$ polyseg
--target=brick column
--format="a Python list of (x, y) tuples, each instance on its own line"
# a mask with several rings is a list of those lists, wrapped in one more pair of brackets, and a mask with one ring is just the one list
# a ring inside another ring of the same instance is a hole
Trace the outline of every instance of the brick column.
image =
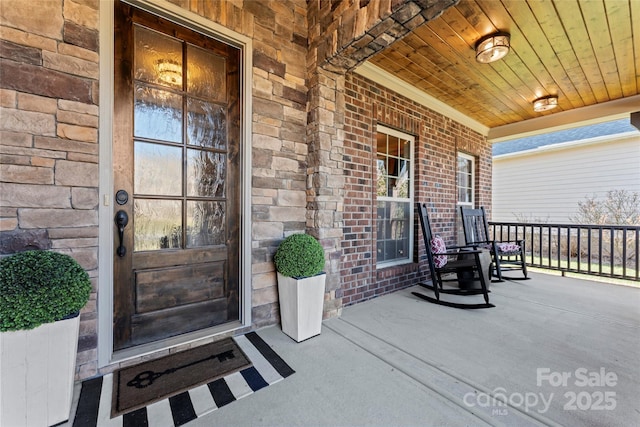
[(346, 73), (422, 24), (441, 15), (446, 9), (456, 4), (460, 0), (362, 0), (353, 2), (330, 0), (312, 0), (308, 2), (307, 12), (309, 43), (307, 58), (308, 112), (307, 127), (308, 159), (307, 200), (307, 232), (320, 240), (327, 254), (327, 282), (324, 312), (325, 318), (341, 315), (342, 297), (340, 263), (343, 234), (344, 172), (344, 77)]

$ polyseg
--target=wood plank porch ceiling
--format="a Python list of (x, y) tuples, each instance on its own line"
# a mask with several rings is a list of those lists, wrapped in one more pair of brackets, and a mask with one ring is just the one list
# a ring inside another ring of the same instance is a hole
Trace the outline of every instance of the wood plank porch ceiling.
[[(442, 16), (427, 23), (371, 58), (369, 62), (491, 129), (499, 129), (536, 118), (627, 99), (625, 109), (640, 110), (640, 0), (461, 0), (457, 5), (446, 10)], [(480, 64), (475, 59), (474, 44), (484, 36), (499, 31), (511, 33), (511, 51), (504, 59), (490, 64)], [(560, 105), (552, 111), (539, 113), (533, 112), (532, 101), (545, 95), (558, 95)]]

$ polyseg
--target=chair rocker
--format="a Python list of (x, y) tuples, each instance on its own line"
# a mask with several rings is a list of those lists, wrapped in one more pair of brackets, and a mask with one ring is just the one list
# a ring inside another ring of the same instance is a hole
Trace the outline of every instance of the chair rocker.
[[(490, 277), (494, 276), (498, 278), (497, 282), (502, 282), (505, 278), (511, 280), (524, 280), (528, 279), (525, 258), (525, 240), (509, 241), (496, 241), (490, 237), (488, 224), (484, 207), (476, 209), (461, 207), (460, 209), (466, 244), (473, 245), (490, 250), (492, 259), (492, 264), (490, 268)], [(505, 271), (516, 271), (518, 270), (522, 271), (524, 277), (506, 277), (501, 274)]]
[[(495, 306), (489, 303), (488, 291), (480, 260), (481, 251), (472, 246), (455, 246), (447, 249), (440, 247), (435, 254), (432, 248), (440, 243), (444, 246), (439, 236), (433, 236), (427, 212), (426, 204), (418, 204), (418, 211), (432, 280), (432, 284), (418, 283), (423, 287), (433, 291), (435, 298), (419, 292), (412, 292), (413, 295), (424, 300), (432, 303), (455, 308), (468, 309), (490, 308)], [(441, 299), (440, 294), (469, 295), (484, 295), (484, 303), (474, 304), (459, 303)], [(460, 282), (461, 275), (466, 275), (480, 282), (481, 289), (444, 288), (443, 282)], [(462, 260), (460, 255), (465, 255)]]

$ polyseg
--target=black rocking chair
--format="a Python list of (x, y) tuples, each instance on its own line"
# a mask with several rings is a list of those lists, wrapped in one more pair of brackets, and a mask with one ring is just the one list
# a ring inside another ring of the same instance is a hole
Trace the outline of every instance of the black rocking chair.
[[(462, 207), (460, 209), (466, 244), (473, 245), (490, 250), (492, 258), (492, 264), (490, 270), (490, 276), (495, 274), (500, 282), (505, 278), (512, 280), (521, 280), (528, 279), (525, 259), (524, 255), (525, 251), (525, 240), (509, 241), (496, 241), (489, 236), (488, 224), (484, 208), (474, 209)], [(505, 271), (513, 271), (516, 270), (521, 270), (524, 276), (523, 278), (513, 277), (504, 277), (502, 273)]]
[[(437, 236), (433, 236), (425, 204), (418, 204), (418, 210), (430, 271), (432, 284), (418, 283), (423, 287), (433, 291), (435, 298), (419, 292), (412, 292), (413, 295), (429, 302), (454, 308), (469, 309), (491, 308), (496, 306), (489, 303), (489, 293), (483, 272), (480, 258), (481, 250), (477, 250), (474, 246), (457, 246), (451, 247), (447, 250), (439, 250), (435, 254), (432, 249), (435, 239), (441, 239)], [(439, 294), (470, 295), (484, 295), (484, 303), (472, 304), (460, 303), (442, 300)], [(480, 283), (481, 289), (443, 288), (443, 282), (460, 282), (462, 277), (466, 277), (466, 281), (470, 277)]]

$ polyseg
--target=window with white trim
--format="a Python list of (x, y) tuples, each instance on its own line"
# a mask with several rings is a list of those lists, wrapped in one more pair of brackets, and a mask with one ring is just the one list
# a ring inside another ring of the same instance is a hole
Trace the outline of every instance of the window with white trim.
[(457, 153), (457, 205), (456, 220), (457, 238), (458, 244), (465, 244), (464, 231), (460, 216), (460, 206), (471, 207), (475, 207), (475, 157), (464, 153)]
[(463, 206), (474, 207), (475, 182), (475, 157), (462, 153), (458, 153), (457, 158), (457, 178), (458, 200), (458, 206)]
[(377, 268), (412, 262), (413, 258), (413, 162), (413, 153), (414, 137), (383, 126), (378, 125), (376, 138), (377, 146), (376, 173), (376, 215), (377, 237), (376, 245), (377, 257)]

